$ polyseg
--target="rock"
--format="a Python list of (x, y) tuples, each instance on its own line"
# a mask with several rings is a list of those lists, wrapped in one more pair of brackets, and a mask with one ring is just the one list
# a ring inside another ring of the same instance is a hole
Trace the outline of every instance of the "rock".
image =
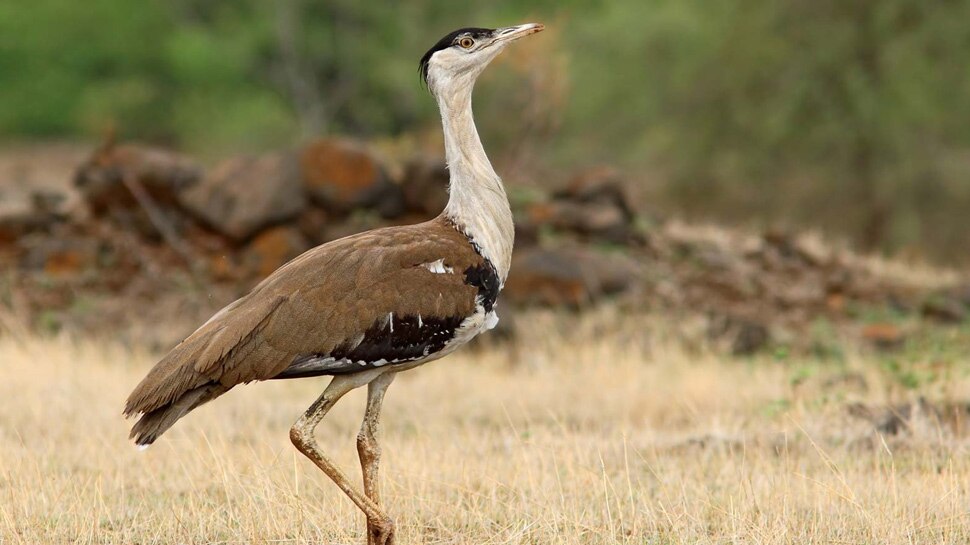
[(531, 205), (528, 209), (529, 222), (539, 227), (546, 226), (556, 230), (578, 234), (588, 238), (621, 244), (625, 244), (636, 238), (633, 226), (626, 219), (621, 210), (613, 206), (596, 203), (580, 203), (565, 201), (553, 201)]
[(905, 335), (901, 328), (891, 323), (873, 323), (864, 327), (861, 332), (862, 338), (869, 342), (877, 348), (884, 350), (889, 350), (901, 347), (905, 341)]
[(768, 329), (764, 324), (748, 320), (743, 320), (738, 325), (738, 329), (732, 342), (731, 349), (733, 355), (740, 356), (752, 355), (763, 349), (770, 342), (770, 335)]
[(411, 159), (405, 167), (401, 185), (405, 205), (410, 212), (421, 214), (429, 218), (436, 216), (444, 209), (448, 201), (447, 190), (450, 178), (445, 162), (439, 159), (425, 156), (418, 156)]
[[(196, 184), (203, 171), (196, 163), (178, 154), (137, 144), (116, 145), (109, 141), (75, 171), (74, 184), (94, 216), (104, 218), (128, 231), (133, 231), (148, 239), (157, 241), (163, 239), (163, 232), (177, 237), (192, 221), (182, 213), (177, 203), (179, 193)], [(139, 192), (140, 202), (134, 192)]]
[(965, 307), (970, 308), (970, 284), (963, 284), (952, 288), (949, 291), (949, 296), (960, 302)]
[(589, 283), (578, 263), (569, 256), (560, 252), (538, 248), (517, 253), (513, 258), (511, 272), (503, 292), (504, 298), (510, 302), (520, 305), (563, 306), (573, 308), (578, 308), (589, 302), (592, 296), (589, 289)]
[(789, 265), (814, 268), (818, 267), (822, 264), (820, 259), (810, 253), (788, 232), (776, 229), (769, 229), (762, 234), (762, 254), (764, 259), (772, 263), (783, 262)]
[(625, 254), (613, 252), (608, 253), (591, 250), (586, 250), (579, 253), (576, 258), (580, 264), (586, 271), (587, 278), (592, 279), (595, 296), (614, 296), (623, 294), (633, 291), (639, 287), (643, 272), (639, 263)]
[[(243, 272), (237, 261), (232, 254), (226, 253), (209, 256), (207, 259), (207, 267), (206, 271), (211, 279), (218, 282), (237, 281), (244, 276)], [(254, 261), (258, 261), (258, 257), (254, 257)]]
[(128, 179), (138, 182), (157, 205), (175, 204), (179, 193), (195, 184), (202, 177), (202, 169), (193, 161), (179, 154), (138, 144), (125, 144), (119, 145), (109, 142), (93, 154), (75, 173), (74, 184), (96, 215), (103, 215), (112, 209), (137, 207), (137, 202), (123, 180)]
[(297, 228), (289, 226), (277, 226), (256, 235), (244, 251), (244, 265), (247, 271), (260, 278), (264, 278), (288, 261), (299, 255), (309, 247), (306, 240)]
[(184, 208), (214, 229), (236, 241), (242, 241), (269, 225), (287, 221), (297, 217), (306, 205), (298, 163), (292, 154), (283, 151), (256, 156), (245, 156), (228, 159), (216, 166), (196, 186), (179, 194), (179, 201)]
[(579, 175), (564, 189), (554, 193), (550, 201), (531, 204), (527, 209), (527, 224), (537, 231), (544, 227), (575, 234), (587, 239), (626, 245), (630, 244), (643, 245), (647, 239), (638, 231), (635, 224), (636, 217), (623, 190), (622, 184), (614, 170), (600, 168), (591, 170)]
[(305, 186), (311, 198), (317, 203), (334, 212), (346, 212), (358, 208), (372, 208), (386, 218), (394, 217), (404, 212), (404, 200), (401, 188), (391, 182), (379, 160), (363, 144), (345, 139), (327, 138), (312, 143), (304, 147), (300, 153), (300, 163)]
[(951, 294), (945, 293), (938, 293), (930, 296), (922, 303), (921, 312), (924, 317), (938, 321), (943, 323), (956, 324), (963, 322), (967, 316), (967, 309), (960, 299)]
[(31, 232), (48, 229), (52, 224), (65, 218), (65, 214), (61, 207), (65, 197), (55, 192), (45, 191), (36, 191), (30, 192), (19, 190), (0, 188), (0, 244), (10, 243)]
[(296, 222), (296, 224), (306, 239), (313, 245), (318, 245), (327, 241), (328, 224), (334, 218), (321, 207), (310, 204), (302, 211)]
[(96, 239), (72, 236), (64, 237), (33, 236), (22, 240), (21, 245), (26, 249), (20, 263), (23, 270), (34, 271), (42, 271), (45, 275), (56, 278), (69, 278), (78, 276), (86, 271), (92, 271), (97, 268), (100, 245)]
[(840, 292), (831, 292), (826, 295), (825, 304), (826, 309), (831, 312), (837, 314), (844, 314), (846, 309), (846, 298), (844, 294)]
[(512, 271), (503, 292), (510, 302), (521, 305), (561, 306), (577, 308), (606, 296), (616, 295), (632, 290), (638, 283), (640, 276), (639, 268), (633, 260), (618, 254), (609, 254), (578, 248), (549, 249), (539, 248), (530, 248), (517, 252), (513, 257)]
[(515, 244), (516, 248), (523, 248), (535, 246), (539, 244), (540, 234), (538, 227), (532, 223), (530, 219), (523, 214), (518, 214), (514, 212)]
[(553, 198), (557, 200), (565, 200), (582, 203), (595, 203), (609, 206), (618, 209), (627, 222), (632, 222), (636, 215), (627, 195), (623, 181), (618, 171), (609, 166), (598, 166), (580, 172), (570, 181), (567, 187), (554, 193)]

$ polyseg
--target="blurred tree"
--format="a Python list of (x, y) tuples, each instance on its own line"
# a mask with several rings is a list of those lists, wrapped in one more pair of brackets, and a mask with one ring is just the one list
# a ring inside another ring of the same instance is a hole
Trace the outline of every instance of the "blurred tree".
[[(880, 2), (804, 1), (781, 3), (753, 0), (709, 2), (694, 0), (605, 3), (579, 32), (586, 54), (575, 54), (574, 106), (564, 133), (586, 135), (571, 149), (602, 141), (604, 155), (611, 149), (626, 152), (628, 162), (662, 164), (673, 177), (668, 194), (685, 209), (740, 219), (755, 216), (815, 223), (823, 221), (840, 232), (850, 233), (867, 247), (965, 233), (965, 224), (953, 220), (921, 234), (912, 230), (947, 208), (946, 218), (962, 217), (957, 207), (931, 195), (951, 194), (965, 207), (967, 191), (946, 187), (957, 169), (965, 181), (970, 165), (953, 159), (970, 147), (970, 99), (970, 25), (970, 3), (958, 1), (930, 4), (909, 0), (885, 0)], [(622, 31), (638, 20), (636, 32)]]
[[(208, 152), (280, 146), (314, 134), (393, 135), (436, 123), (436, 110), (417, 82), (416, 59), (439, 35), (462, 25), (498, 25), (534, 19), (555, 23), (544, 39), (558, 51), (543, 50), (547, 66), (520, 63), (515, 70), (489, 72), (478, 105), (480, 126), (489, 141), (521, 153), (523, 141), (540, 142), (520, 164), (538, 164), (541, 155), (559, 167), (610, 161), (661, 180), (653, 196), (679, 211), (747, 222), (811, 224), (849, 235), (868, 248), (895, 248), (916, 244), (934, 248), (939, 257), (969, 256), (964, 215), (970, 204), (970, 69), (970, 0), (923, 1), (765, 0), (541, 0), (527, 4), (511, 0), (470, 5), (440, 0), (408, 0), (392, 6), (348, 0), (176, 0), (133, 3), (123, 0), (9, 0), (0, 4), (0, 138), (92, 136), (113, 125), (125, 134)], [(518, 92), (488, 93), (489, 77)]]
[(154, 108), (160, 90), (156, 74), (162, 65), (157, 46), (152, 37), (164, 36), (171, 29), (160, 6), (153, 3), (138, 5), (110, 0), (93, 0), (82, 3), (65, 0), (45, 0), (34, 2), (17, 1), (0, 3), (0, 135), (50, 136), (78, 132), (100, 114), (108, 112), (117, 118), (134, 117), (140, 120), (139, 128), (148, 128), (165, 118), (166, 112)]

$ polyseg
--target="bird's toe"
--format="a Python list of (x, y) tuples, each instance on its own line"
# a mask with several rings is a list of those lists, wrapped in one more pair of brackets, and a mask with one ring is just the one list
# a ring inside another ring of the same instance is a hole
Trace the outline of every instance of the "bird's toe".
[(394, 536), (395, 529), (393, 521), (388, 518), (383, 520), (369, 521), (368, 526), (368, 545), (393, 545), (395, 541)]

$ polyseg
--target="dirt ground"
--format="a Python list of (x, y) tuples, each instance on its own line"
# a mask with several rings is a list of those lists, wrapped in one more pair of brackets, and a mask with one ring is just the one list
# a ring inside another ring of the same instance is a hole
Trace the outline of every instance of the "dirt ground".
[[(970, 539), (970, 433), (919, 400), (968, 399), (970, 376), (957, 372), (904, 390), (875, 354), (847, 348), (841, 364), (772, 357), (734, 359), (686, 348), (655, 333), (648, 344), (621, 333), (602, 333), (586, 318), (571, 331), (536, 336), (517, 347), (466, 351), (399, 376), (385, 402), (383, 483), (387, 508), (398, 523), (400, 543), (477, 544), (738, 543), (967, 543)], [(158, 356), (138, 346), (11, 333), (0, 340), (0, 360), (5, 373), (0, 390), (0, 540), (1, 544), (88, 543), (359, 543), (365, 521), (346, 497), (288, 443), (288, 427), (324, 387), (326, 378), (247, 385), (187, 416), (148, 450), (140, 453), (126, 439), (129, 424), (120, 416), (125, 396)], [(321, 443), (351, 475), (359, 475), (353, 442), (362, 412), (363, 392), (353, 392), (317, 429)], [(908, 401), (910, 413), (896, 430), (858, 415)], [(536, 332), (557, 330), (550, 317), (528, 324)]]

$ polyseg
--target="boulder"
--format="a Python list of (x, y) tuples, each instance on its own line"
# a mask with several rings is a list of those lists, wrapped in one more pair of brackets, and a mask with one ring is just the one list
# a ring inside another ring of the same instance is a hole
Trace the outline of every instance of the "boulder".
[(257, 156), (244, 156), (227, 159), (209, 171), (199, 184), (179, 194), (179, 201), (183, 207), (196, 217), (214, 229), (236, 241), (243, 241), (267, 226), (288, 221), (297, 217), (306, 206), (306, 200), (301, 181), (299, 166), (293, 154), (284, 152), (275, 152)]
[(553, 193), (550, 201), (531, 204), (527, 209), (527, 222), (532, 228), (540, 231), (544, 228), (575, 234), (585, 239), (625, 245), (643, 245), (647, 240), (636, 228), (636, 215), (624, 190), (623, 183), (615, 170), (603, 167), (580, 172), (565, 188)]
[(65, 219), (66, 215), (62, 208), (65, 197), (57, 192), (47, 191), (28, 191), (6, 188), (0, 188), (0, 244), (11, 243), (23, 236), (32, 232), (46, 229), (56, 222)]
[(311, 198), (317, 203), (334, 212), (346, 212), (359, 208), (368, 208), (376, 210), (385, 218), (394, 217), (404, 212), (404, 199), (400, 187), (391, 182), (381, 162), (362, 144), (351, 140), (331, 138), (316, 141), (304, 147), (299, 154), (304, 185)]
[(322, 244), (328, 240), (327, 235), (329, 223), (334, 217), (321, 207), (309, 204), (301, 213), (296, 222), (296, 224), (304, 236), (311, 244), (316, 245)]
[(621, 244), (625, 244), (636, 238), (633, 226), (624, 216), (622, 210), (608, 204), (575, 202), (571, 201), (553, 200), (553, 201), (533, 204), (528, 209), (529, 222), (540, 228), (544, 226), (560, 231), (570, 232), (587, 238)]
[(401, 184), (405, 205), (408, 211), (430, 218), (435, 216), (443, 210), (448, 202), (448, 195), (447, 190), (450, 178), (446, 163), (440, 159), (424, 156), (416, 156), (406, 164)]
[(771, 338), (769, 331), (765, 325), (756, 321), (746, 320), (742, 320), (739, 324), (731, 344), (731, 350), (732, 354), (739, 356), (751, 355), (763, 349), (770, 342)]
[(126, 179), (136, 181), (156, 204), (174, 204), (179, 193), (195, 184), (202, 176), (202, 168), (193, 161), (179, 154), (138, 144), (116, 144), (109, 142), (97, 151), (76, 170), (74, 184), (96, 215), (104, 215), (111, 209), (137, 207), (137, 202), (131, 191), (125, 184)]
[(503, 294), (505, 299), (514, 304), (523, 305), (558, 306), (577, 308), (607, 296), (617, 295), (630, 291), (636, 287), (641, 276), (640, 268), (633, 260), (623, 255), (606, 253), (580, 248), (545, 249), (536, 247), (519, 251), (513, 257), (512, 269)]
[(967, 309), (958, 294), (950, 292), (940, 292), (930, 296), (921, 304), (921, 312), (924, 317), (943, 323), (956, 324), (963, 322), (967, 317)]
[(823, 260), (806, 250), (791, 233), (777, 229), (769, 229), (762, 234), (762, 244), (760, 250), (760, 257), (765, 268), (781, 270), (785, 268), (805, 268), (812, 269), (823, 266)]
[(290, 226), (277, 226), (260, 233), (249, 243), (245, 250), (243, 259), (245, 269), (251, 274), (263, 279), (288, 261), (304, 252), (309, 246), (306, 240), (297, 228)]
[(948, 290), (948, 295), (966, 307), (970, 310), (970, 284), (960, 284)]
[(380, 218), (375, 214), (354, 214), (339, 221), (332, 221), (327, 227), (323, 237), (323, 242), (327, 242), (371, 230), (389, 226), (388, 222)]
[(24, 250), (20, 265), (22, 269), (29, 271), (42, 272), (47, 276), (57, 278), (71, 278), (76, 277), (87, 271), (93, 271), (97, 268), (100, 251), (100, 244), (96, 239), (76, 236), (52, 237), (44, 235), (32, 235), (21, 240), (20, 243)]
[(879, 322), (866, 325), (861, 332), (861, 337), (877, 348), (883, 350), (890, 350), (900, 348), (905, 342), (906, 336), (903, 330), (897, 325), (890, 323)]
[(617, 208), (628, 222), (632, 222), (636, 215), (626, 192), (623, 180), (618, 171), (611, 167), (605, 166), (597, 166), (580, 172), (572, 178), (566, 187), (553, 193), (553, 198), (557, 200), (565, 200), (583, 203), (597, 203)]
[(563, 306), (573, 308), (579, 308), (591, 300), (590, 281), (585, 275), (583, 268), (570, 256), (558, 251), (536, 248), (519, 252), (513, 256), (511, 272), (503, 292), (503, 299), (518, 305)]
[(148, 239), (157, 241), (167, 237), (170, 242), (192, 222), (179, 208), (177, 201), (179, 193), (197, 183), (203, 170), (194, 162), (178, 154), (137, 144), (116, 144), (110, 142), (97, 151), (75, 171), (74, 184), (94, 216), (102, 218), (131, 232), (135, 232)]

